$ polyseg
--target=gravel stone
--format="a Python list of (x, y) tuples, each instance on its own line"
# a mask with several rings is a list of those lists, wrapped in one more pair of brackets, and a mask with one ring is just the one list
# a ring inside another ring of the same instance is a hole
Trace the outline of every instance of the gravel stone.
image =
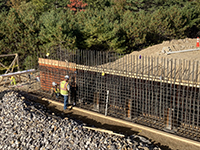
[(4, 150), (13, 149), (20, 149), (41, 150), (56, 149), (91, 150), (108, 150), (127, 149), (131, 149), (135, 150), (139, 149), (150, 150), (160, 150), (160, 148), (152, 144), (147, 138), (136, 135), (134, 135), (127, 137), (122, 137), (111, 135), (97, 131), (94, 131), (83, 128), (86, 124), (82, 123), (79, 121), (67, 118), (68, 119), (63, 119), (53, 112), (47, 109), (44, 105), (37, 103), (32, 102), (25, 96), (17, 92), (13, 91), (4, 91), (4, 93), (1, 93), (0, 106), (0, 149)]

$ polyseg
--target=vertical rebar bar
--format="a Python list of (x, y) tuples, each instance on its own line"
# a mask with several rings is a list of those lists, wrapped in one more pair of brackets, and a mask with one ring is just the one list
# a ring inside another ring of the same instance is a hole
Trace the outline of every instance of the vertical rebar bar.
[[(192, 84), (190, 87), (191, 91), (190, 89), (190, 100), (189, 115), (189, 124), (192, 125), (194, 121), (192, 115), (192, 101), (196, 101), (191, 97), (195, 94), (193, 93), (194, 91), (194, 73), (195, 65), (195, 61), (193, 61), (192, 70), (192, 80), (190, 79), (191, 80), (191, 84)], [(194, 126), (191, 127), (194, 128)]]
[(180, 58), (179, 63), (179, 79), (178, 77), (179, 81), (177, 92), (178, 91), (177, 105), (177, 115), (176, 118), (178, 124), (179, 122), (180, 117), (179, 119), (180, 113), (180, 103), (181, 89), (181, 83), (182, 69), (182, 61)]
[[(158, 102), (159, 104), (158, 99), (158, 83), (156, 80), (155, 85), (155, 118), (157, 118), (159, 113), (158, 112)], [(158, 75), (158, 67), (159, 57), (157, 57), (156, 62), (157, 60), (156, 65), (156, 72), (157, 72), (154, 78), (156, 78)]]
[(148, 102), (148, 115), (152, 114), (151, 113), (151, 105), (152, 107), (151, 102), (151, 82), (153, 82), (149, 80), (152, 80), (150, 79), (151, 73), (151, 68), (152, 70), (151, 65), (151, 58), (153, 57), (149, 57), (148, 65), (149, 65), (148, 79), (148, 83), (149, 81), (148, 85), (148, 91), (149, 95)]
[(152, 71), (151, 76), (151, 91), (150, 89), (151, 93), (150, 104), (150, 115), (153, 115), (153, 112), (154, 108), (153, 110), (154, 106), (154, 99), (153, 101), (154, 94), (153, 89), (154, 91), (154, 87), (153, 83), (154, 85), (153, 79), (154, 81), (153, 77), (154, 79), (153, 69), (154, 71), (154, 65), (153, 67), (154, 63), (153, 64), (154, 60), (154, 57), (151, 57), (151, 69), (152, 67), (151, 73)]
[(150, 88), (150, 81), (149, 80), (150, 76), (149, 78), (150, 74), (150, 69), (151, 71), (150, 64), (150, 58), (148, 55), (148, 60), (147, 67), (148, 71), (147, 69), (148, 73), (147, 82), (146, 98), (146, 117), (148, 113), (149, 115), (150, 113), (150, 90), (149, 92)]
[(139, 110), (139, 101), (138, 103), (139, 99), (139, 96), (138, 98), (139, 92), (138, 79), (138, 65), (139, 65), (138, 61), (138, 57), (136, 57), (137, 68), (136, 69), (136, 88), (137, 92), (136, 93), (137, 97), (136, 95), (136, 113), (138, 116), (139, 112), (138, 114)]
[(145, 65), (144, 64), (145, 60), (144, 62), (145, 58), (144, 56), (142, 59), (142, 71), (141, 80), (142, 84), (141, 82), (142, 86), (142, 94), (141, 92), (142, 96), (141, 104), (142, 106), (141, 105), (142, 109), (142, 114), (144, 114), (145, 98), (144, 97), (145, 85), (145, 81), (143, 77), (144, 77), (144, 72), (145, 72), (144, 67)]
[(130, 112), (129, 110), (130, 114), (129, 112), (130, 118), (128, 119), (132, 119), (132, 110), (133, 104), (132, 106), (133, 100), (133, 85), (132, 87), (133, 81), (133, 69), (132, 71), (133, 66), (132, 68), (133, 62), (133, 58), (131, 55), (131, 66), (130, 71), (131, 73), (129, 85), (130, 87), (130, 95), (131, 93), (130, 98)]
[[(183, 86), (182, 99), (182, 104), (181, 117), (181, 123), (184, 123), (185, 122), (184, 115), (185, 110), (184, 106), (185, 102), (185, 86)], [(182, 69), (183, 67), (182, 71), (184, 72), (184, 68), (186, 65), (185, 60), (183, 60), (183, 62)], [(182, 75), (182, 79), (183, 81), (183, 77)], [(183, 74), (183, 73), (182, 72), (182, 74)]]
[[(200, 109), (200, 82), (199, 83), (198, 86), (199, 84), (198, 93), (197, 106), (197, 128), (199, 128), (200, 122), (199, 123)], [(199, 76), (198, 80), (199, 78), (199, 82), (200, 81), (200, 76)], [(199, 65), (199, 60), (198, 63)]]
[(175, 104), (176, 96), (176, 83), (175, 85), (176, 81), (176, 59), (174, 59), (174, 81), (173, 85), (174, 83), (173, 87), (174, 85), (173, 92), (173, 102), (172, 111), (173, 109), (172, 118), (172, 124), (174, 127), (174, 119), (175, 121), (174, 117), (175, 119), (174, 115), (175, 117), (176, 108)]
[(161, 71), (160, 78), (160, 82), (159, 95), (160, 93), (159, 98), (160, 98), (159, 101), (159, 119), (161, 119), (162, 113), (162, 108), (161, 110), (162, 102), (162, 85), (163, 71), (163, 67), (162, 69), (163, 65), (162, 67), (163, 60), (163, 56), (161, 59)]
[(163, 106), (163, 110), (161, 111), (163, 111), (163, 115), (162, 115), (164, 119), (165, 115), (165, 107), (166, 93), (165, 95), (166, 91), (166, 85), (167, 83), (166, 82), (167, 78), (166, 80), (167, 77), (165, 75), (165, 70), (166, 66), (165, 68), (166, 63), (166, 59), (164, 57), (163, 63), (164, 61), (163, 67), (164, 65), (163, 72), (163, 81), (165, 82), (163, 86), (162, 91), (163, 98), (161, 99), (163, 99), (162, 102)]
[(197, 113), (196, 107), (197, 109), (196, 102), (197, 100), (198, 102), (197, 96), (197, 92), (198, 78), (198, 66), (199, 68), (198, 64), (199, 66), (198, 62), (197, 60), (196, 65), (196, 71), (195, 84), (194, 98), (193, 103), (193, 127), (196, 125), (195, 118), (196, 117), (198, 116), (195, 116), (196, 111)]
[[(135, 113), (136, 109), (135, 111), (136, 105), (136, 100), (137, 102), (136, 97), (136, 82), (135, 81), (137, 80), (136, 77), (134, 74), (133, 84), (133, 102), (134, 100), (133, 107), (134, 107), (132, 111), (133, 111), (134, 115), (133, 113), (134, 117), (136, 116), (136, 111)], [(133, 57), (134, 64), (135, 64), (136, 64), (135, 55)], [(135, 68), (136, 66), (134, 65), (134, 73), (135, 75)]]

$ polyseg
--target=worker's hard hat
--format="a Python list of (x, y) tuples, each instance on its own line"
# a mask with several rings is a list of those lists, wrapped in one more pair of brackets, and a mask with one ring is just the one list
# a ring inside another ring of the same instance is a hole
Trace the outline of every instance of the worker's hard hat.
[(58, 85), (54, 82), (52, 82), (52, 85), (54, 86)]
[(69, 79), (69, 76), (67, 75), (66, 74), (65, 79)]

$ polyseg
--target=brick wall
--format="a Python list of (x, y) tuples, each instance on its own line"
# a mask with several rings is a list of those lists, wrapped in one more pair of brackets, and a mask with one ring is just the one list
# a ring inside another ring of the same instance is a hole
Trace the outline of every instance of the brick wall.
[(75, 74), (76, 68), (75, 69), (76, 64), (67, 62), (54, 60), (39, 58), (39, 64), (40, 76), (41, 88), (46, 91), (48, 91), (50, 90), (52, 86), (52, 82), (54, 82), (58, 84), (63, 80), (65, 75), (70, 75), (70, 81), (73, 75), (75, 78)]

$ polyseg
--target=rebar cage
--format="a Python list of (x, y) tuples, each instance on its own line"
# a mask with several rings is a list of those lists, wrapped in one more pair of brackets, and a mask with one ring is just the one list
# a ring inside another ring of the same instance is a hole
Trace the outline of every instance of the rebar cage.
[[(127, 120), (185, 137), (195, 140), (200, 141), (200, 123), (199, 118), (200, 114), (199, 110), (200, 90), (200, 81), (199, 62), (196, 61), (169, 59), (165, 57), (137, 56), (131, 54), (127, 55), (122, 55), (114, 53), (97, 51), (75, 50), (58, 50), (46, 57), (43, 53), (38, 60), (38, 71), (34, 78), (39, 76), (40, 78), (39, 82), (30, 83), (29, 92), (45, 95), (48, 98), (52, 86), (52, 82), (60, 83), (67, 73), (70, 77), (70, 87), (71, 85), (70, 99), (71, 103), (76, 102), (76, 106), (110, 116)], [(61, 97), (57, 99), (53, 97), (52, 99), (63, 102), (63, 98)]]

